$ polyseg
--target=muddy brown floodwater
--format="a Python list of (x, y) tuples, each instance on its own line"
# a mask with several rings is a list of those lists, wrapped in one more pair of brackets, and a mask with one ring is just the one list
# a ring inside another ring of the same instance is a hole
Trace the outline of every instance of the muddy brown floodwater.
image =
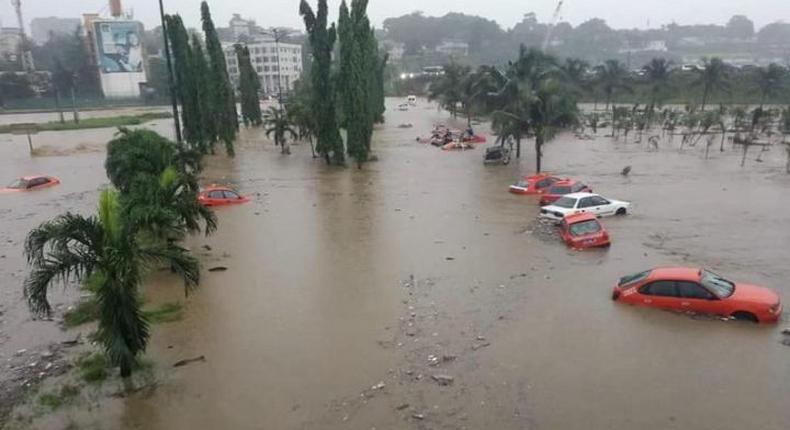
[[(243, 131), (237, 159), (208, 158), (204, 182), (231, 182), (253, 199), (249, 204), (216, 210), (221, 227), (212, 237), (194, 237), (188, 243), (208, 268), (221, 265), (228, 270), (204, 273), (200, 288), (184, 300), (182, 287), (166, 275), (154, 274), (145, 291), (152, 302), (186, 301), (185, 318), (156, 328), (147, 354), (164, 369), (182, 359), (204, 355), (207, 360), (168, 370), (156, 389), (121, 399), (104, 399), (101, 408), (73, 413), (73, 419), (89, 428), (169, 429), (689, 429), (790, 429), (790, 349), (780, 343), (787, 319), (774, 326), (760, 326), (617, 305), (609, 297), (617, 277), (661, 264), (706, 265), (735, 279), (769, 285), (790, 301), (790, 202), (782, 148), (774, 148), (755, 163), (756, 149), (742, 170), (738, 151), (730, 148), (703, 160), (701, 147), (678, 151), (676, 144), (662, 143), (658, 152), (648, 152), (646, 144), (617, 142), (605, 137), (584, 141), (565, 134), (545, 147), (545, 165), (555, 173), (583, 178), (599, 193), (633, 202), (632, 215), (604, 221), (615, 242), (609, 250), (571, 252), (534, 220), (538, 209), (535, 199), (507, 194), (507, 186), (521, 174), (533, 171), (534, 155), (528, 143), (520, 163), (495, 167), (482, 166), (483, 149), (449, 153), (413, 141), (434, 123), (452, 121), (425, 101), (406, 113), (394, 109), (397, 100), (390, 100), (386, 123), (377, 129), (373, 146), (380, 160), (357, 168), (332, 168), (310, 157), (308, 145), (295, 146), (292, 156), (283, 156), (256, 131)], [(21, 298), (21, 278), (25, 272), (20, 243), (29, 228), (66, 209), (88, 212), (95, 206), (98, 185), (106, 183), (102, 167), (103, 153), (78, 148), (59, 156), (27, 158), (24, 140), (2, 135), (3, 180), (32, 171), (59, 175), (64, 185), (37, 194), (0, 196), (2, 295), (6, 315), (4, 355), (34, 340), (57, 339), (58, 331), (52, 322), (31, 322)], [(38, 135), (48, 145), (71, 148), (101, 144), (112, 130)], [(153, 127), (171, 135), (168, 121)], [(633, 167), (628, 178), (618, 174), (626, 164)], [(56, 303), (69, 303), (69, 289)]]

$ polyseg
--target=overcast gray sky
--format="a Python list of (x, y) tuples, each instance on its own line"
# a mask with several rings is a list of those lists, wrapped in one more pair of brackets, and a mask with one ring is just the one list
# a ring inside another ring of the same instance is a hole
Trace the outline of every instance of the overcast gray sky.
[[(593, 17), (603, 18), (614, 28), (647, 27), (657, 27), (674, 21), (681, 24), (702, 23), (724, 23), (734, 14), (745, 14), (759, 27), (778, 20), (790, 21), (790, 0), (565, 0), (561, 17), (575, 25)], [(534, 11), (542, 22), (550, 19), (559, 0), (370, 0), (369, 13), (375, 25), (379, 27), (385, 18), (421, 10), (427, 15), (442, 15), (450, 11), (478, 15), (495, 20), (505, 28), (512, 27), (527, 12)], [(208, 0), (217, 26), (225, 26), (233, 13), (239, 13), (248, 18), (253, 18), (262, 26), (282, 26), (301, 27), (302, 23), (298, 14), (298, 0)], [(107, 0), (22, 0), (26, 27), (33, 17), (53, 16), (78, 17), (83, 13), (94, 12), (107, 13)], [(135, 17), (150, 28), (159, 23), (157, 0), (122, 0), (125, 9), (133, 9)], [(200, 0), (163, 0), (168, 13), (179, 12), (189, 27), (198, 25)], [(3, 26), (16, 26), (16, 20), (9, 0), (0, 0), (0, 18)], [(330, 11), (335, 14), (341, 0), (329, 0)], [(314, 5), (317, 0), (308, 0)]]

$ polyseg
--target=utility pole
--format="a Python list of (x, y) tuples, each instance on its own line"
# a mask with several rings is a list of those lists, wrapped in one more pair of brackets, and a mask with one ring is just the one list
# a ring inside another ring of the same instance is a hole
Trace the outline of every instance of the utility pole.
[(282, 31), (276, 28), (273, 28), (263, 33), (273, 36), (275, 42), (275, 46), (277, 58), (277, 72), (278, 102), (281, 110), (283, 106), (282, 101), (282, 79), (281, 70), (280, 53), (279, 44), (280, 40), (288, 35), (288, 31)]
[(171, 99), (174, 123), (177, 144), (182, 142), (182, 138), (178, 108), (176, 94), (176, 88), (171, 59), (169, 47), (169, 43), (162, 0), (159, 0), (160, 18), (164, 44), (164, 51), (166, 58), (168, 73), (168, 79)]
[(31, 72), (35, 69), (31, 53), (28, 45), (24, 27), (24, 23), (22, 15), (21, 4), (21, 0), (11, 0), (11, 4), (15, 8), (20, 34), (20, 61), (23, 71), (27, 72)]

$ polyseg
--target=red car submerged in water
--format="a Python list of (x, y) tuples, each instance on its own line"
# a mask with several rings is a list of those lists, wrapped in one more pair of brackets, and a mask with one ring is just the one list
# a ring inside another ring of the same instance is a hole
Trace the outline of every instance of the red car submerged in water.
[(746, 321), (769, 323), (777, 322), (782, 313), (782, 305), (778, 294), (772, 290), (764, 287), (730, 281), (706, 269), (681, 267), (657, 268), (621, 278), (612, 293), (613, 300), (624, 303), (680, 311), (689, 311), (697, 313), (718, 315)]
[(584, 192), (592, 193), (593, 191), (589, 186), (579, 181), (569, 179), (558, 181), (553, 183), (550, 188), (543, 193), (540, 200), (540, 205), (543, 206), (547, 205), (557, 200), (564, 195), (573, 193)]
[(54, 176), (35, 175), (33, 176), (27, 176), (19, 178), (10, 184), (5, 188), (0, 189), (0, 193), (5, 193), (31, 191), (51, 187), (60, 184), (60, 180)]
[(562, 178), (556, 177), (546, 173), (540, 173), (532, 176), (525, 176), (523, 179), (509, 187), (509, 192), (516, 194), (529, 195), (542, 194), (549, 189), (550, 186), (559, 181), (563, 180)]
[(245, 203), (250, 200), (248, 197), (240, 195), (239, 193), (229, 187), (213, 185), (204, 189), (198, 194), (198, 202), (205, 206), (219, 206)]
[(594, 214), (585, 212), (569, 215), (564, 217), (560, 224), (560, 235), (567, 246), (573, 249), (582, 249), (598, 247), (605, 247), (610, 245), (610, 236)]

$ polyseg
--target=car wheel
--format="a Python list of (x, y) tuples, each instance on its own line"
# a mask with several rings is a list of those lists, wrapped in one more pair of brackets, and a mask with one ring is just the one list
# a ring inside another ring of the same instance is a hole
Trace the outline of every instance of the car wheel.
[(731, 316), (735, 319), (741, 321), (747, 321), (755, 323), (759, 322), (758, 321), (757, 317), (753, 314), (749, 312), (741, 311), (735, 311)]
[(622, 207), (616, 210), (615, 214), (620, 216), (625, 215), (626, 215), (627, 211), (626, 208)]

